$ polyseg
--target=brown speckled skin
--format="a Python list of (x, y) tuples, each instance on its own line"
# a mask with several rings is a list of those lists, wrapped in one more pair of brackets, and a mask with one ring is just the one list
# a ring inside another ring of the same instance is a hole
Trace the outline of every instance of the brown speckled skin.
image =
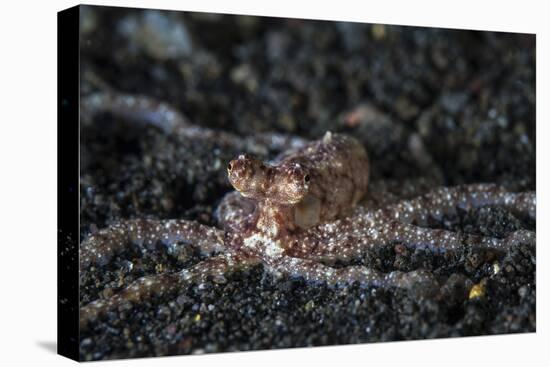
[[(437, 292), (439, 285), (434, 275), (421, 269), (406, 273), (395, 271), (385, 274), (363, 266), (336, 268), (327, 265), (337, 260), (350, 261), (358, 258), (367, 250), (375, 246), (396, 243), (411, 247), (423, 247), (430, 251), (455, 251), (468, 245), (502, 253), (512, 246), (522, 243), (535, 244), (535, 232), (517, 230), (503, 239), (468, 235), (443, 230), (420, 227), (430, 218), (440, 220), (443, 215), (459, 209), (468, 210), (488, 205), (502, 206), (535, 221), (536, 197), (534, 192), (512, 193), (491, 184), (469, 185), (438, 189), (413, 198), (386, 200), (383, 185), (377, 189), (378, 201), (368, 197), (369, 161), (364, 149), (353, 137), (328, 133), (322, 139), (306, 144), (293, 144), (288, 151), (269, 164), (243, 154), (227, 165), (229, 179), (237, 191), (228, 194), (220, 204), (216, 212), (222, 230), (186, 220), (127, 220), (94, 233), (82, 242), (80, 249), (81, 275), (91, 267), (104, 267), (116, 254), (123, 254), (127, 246), (134, 245), (146, 252), (160, 242), (169, 247), (192, 244), (205, 254), (212, 256), (192, 267), (173, 274), (145, 275), (114, 296), (94, 301), (81, 307), (80, 318), (82, 328), (97, 319), (126, 305), (138, 304), (154, 297), (174, 292), (193, 283), (199, 284), (209, 277), (223, 283), (228, 272), (260, 263), (270, 272), (277, 275), (298, 276), (312, 282), (321, 282), (333, 287), (356, 282), (364, 285), (407, 288), (419, 283), (428, 290)], [(402, 192), (415, 192), (405, 187)], [(217, 133), (205, 130), (206, 135)]]
[(369, 179), (369, 163), (367, 153), (358, 141), (348, 135), (327, 133), (322, 139), (314, 142), (292, 154), (286, 155), (279, 165), (291, 167), (297, 165), (302, 166), (310, 177), (307, 196), (319, 202), (319, 216), (313, 225), (335, 219), (349, 213), (367, 193), (367, 187)]
[[(264, 163), (247, 155), (242, 155), (228, 164), (228, 176), (231, 183), (241, 195), (255, 202), (256, 212), (252, 215), (245, 231), (250, 232), (261, 232), (272, 238), (280, 238), (342, 216), (351, 211), (366, 194), (369, 177), (369, 163), (367, 153), (358, 141), (348, 136), (329, 132), (321, 139), (310, 143), (303, 147), (278, 157), (273, 165)], [(229, 222), (233, 219), (227, 220), (222, 217), (222, 222)]]

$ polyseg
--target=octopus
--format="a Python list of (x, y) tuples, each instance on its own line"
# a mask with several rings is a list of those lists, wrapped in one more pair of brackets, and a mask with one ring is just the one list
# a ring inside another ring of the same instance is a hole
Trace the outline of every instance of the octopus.
[[(143, 276), (115, 294), (91, 301), (80, 308), (80, 326), (85, 329), (92, 323), (121, 308), (140, 304), (210, 280), (223, 283), (232, 272), (260, 265), (276, 277), (299, 277), (307, 282), (339, 288), (356, 283), (363, 287), (375, 287), (391, 289), (408, 289), (419, 286), (435, 289), (440, 286), (439, 280), (429, 271), (423, 270), (382, 272), (365, 266), (351, 264), (370, 249), (390, 244), (423, 249), (436, 253), (456, 253), (467, 246), (484, 249), (501, 255), (517, 244), (535, 244), (535, 231), (517, 230), (502, 239), (430, 228), (429, 223), (462, 210), (471, 210), (487, 206), (501, 207), (523, 217), (536, 220), (536, 192), (513, 192), (494, 184), (471, 184), (433, 189), (425, 192), (404, 189), (399, 196), (370, 183), (370, 164), (368, 155), (362, 144), (354, 138), (344, 134), (328, 132), (318, 140), (307, 141), (279, 136), (257, 136), (249, 140), (226, 133), (222, 134), (220, 140), (229, 144), (244, 144), (243, 150), (269, 142), (286, 149), (271, 161), (263, 161), (248, 153), (239, 155), (227, 164), (227, 177), (234, 190), (224, 197), (215, 211), (217, 226), (208, 226), (195, 221), (183, 219), (128, 219), (92, 233), (80, 245), (80, 272), (83, 277), (89, 269), (105, 267), (131, 246), (148, 252), (160, 244), (172, 249), (188, 245), (196, 248), (207, 258), (193, 266), (176, 271)], [(216, 133), (207, 129), (190, 127), (179, 114), (168, 106), (149, 99), (100, 92), (82, 100), (83, 113), (94, 114), (96, 110), (107, 111), (149, 124), (158, 125), (171, 133), (197, 137)]]

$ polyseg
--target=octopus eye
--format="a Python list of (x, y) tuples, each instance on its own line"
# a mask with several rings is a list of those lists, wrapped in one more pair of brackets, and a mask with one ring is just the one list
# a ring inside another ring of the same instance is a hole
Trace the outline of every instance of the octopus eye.
[(229, 162), (227, 166), (227, 168), (230, 172), (232, 169), (232, 162)]
[(307, 183), (310, 181), (310, 176), (306, 174), (304, 178), (304, 182)]

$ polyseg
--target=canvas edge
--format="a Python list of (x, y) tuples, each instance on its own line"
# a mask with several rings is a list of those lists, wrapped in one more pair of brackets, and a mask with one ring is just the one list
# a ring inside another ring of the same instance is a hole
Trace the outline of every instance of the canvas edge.
[(58, 257), (57, 274), (57, 353), (73, 360), (79, 360), (79, 268), (78, 264), (79, 222), (79, 42), (79, 22), (80, 6), (74, 6), (57, 13), (57, 70), (58, 74), (57, 107), (57, 135), (58, 139), (57, 152), (57, 194)]

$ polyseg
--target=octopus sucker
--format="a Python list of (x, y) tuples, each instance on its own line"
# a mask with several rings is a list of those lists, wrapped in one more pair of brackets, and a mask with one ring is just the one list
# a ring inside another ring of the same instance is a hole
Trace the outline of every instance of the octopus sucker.
[(500, 186), (489, 184), (473, 184), (427, 190), (402, 190), (403, 196), (384, 194), (384, 185), (378, 184), (376, 190), (369, 192), (370, 162), (365, 148), (351, 136), (329, 132), (318, 140), (294, 146), (267, 163), (249, 154), (239, 155), (227, 165), (228, 180), (236, 191), (227, 194), (218, 206), (216, 213), (219, 229), (188, 220), (126, 220), (92, 234), (81, 243), (80, 266), (83, 274), (92, 266), (102, 268), (129, 246), (152, 248), (155, 243), (197, 246), (208, 258), (180, 272), (144, 276), (109, 298), (95, 300), (81, 308), (81, 327), (86, 328), (91, 322), (119, 309), (123, 305), (143, 304), (156, 297), (165, 297), (186, 287), (212, 279), (225, 279), (230, 272), (259, 264), (268, 272), (279, 276), (298, 277), (314, 284), (321, 283), (333, 288), (358, 283), (363, 287), (401, 288), (408, 289), (419, 286), (436, 293), (440, 287), (439, 280), (427, 270), (417, 269), (409, 272), (393, 271), (386, 273), (363, 266), (353, 265), (338, 268), (328, 265), (337, 261), (351, 262), (360, 258), (369, 250), (379, 246), (399, 244), (414, 248), (423, 248), (432, 253), (450, 253), (473, 247), (501, 254), (520, 244), (535, 245), (535, 233), (527, 230), (517, 230), (501, 238), (495, 238), (424, 227), (431, 221), (439, 221), (459, 210), (471, 210), (487, 206), (496, 206), (535, 221), (536, 205), (536, 192), (510, 192)]

